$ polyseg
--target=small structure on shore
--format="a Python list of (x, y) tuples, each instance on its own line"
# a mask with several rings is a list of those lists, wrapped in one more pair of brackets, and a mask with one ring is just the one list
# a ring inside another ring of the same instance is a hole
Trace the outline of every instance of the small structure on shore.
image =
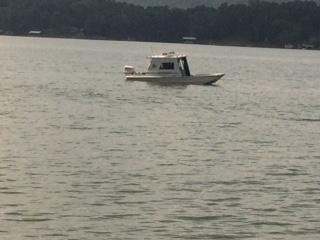
[(42, 31), (38, 30), (31, 30), (27, 33), (30, 35), (34, 35), (38, 36), (41, 35)]
[(195, 37), (190, 37), (184, 36), (186, 37), (182, 37), (183, 42), (186, 43), (193, 43), (198, 39)]
[(302, 43), (302, 49), (306, 49), (311, 50), (309, 49), (314, 49), (314, 45), (312, 44), (306, 43)]
[(290, 43), (286, 43), (284, 46), (285, 49), (293, 49), (294, 47), (294, 45)]

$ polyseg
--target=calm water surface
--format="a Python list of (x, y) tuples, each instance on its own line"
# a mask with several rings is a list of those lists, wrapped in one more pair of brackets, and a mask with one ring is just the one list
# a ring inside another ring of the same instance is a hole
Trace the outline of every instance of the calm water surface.
[[(38, 239), (270, 239), (320, 239), (320, 51), (246, 48), (174, 44), (0, 37), (0, 240)], [(226, 76), (215, 86), (164, 86), (135, 82), (126, 82), (121, 71), (124, 64), (136, 65), (137, 70), (144, 70), (150, 61), (145, 57), (168, 49), (189, 54), (191, 70), (195, 73), (225, 72)]]

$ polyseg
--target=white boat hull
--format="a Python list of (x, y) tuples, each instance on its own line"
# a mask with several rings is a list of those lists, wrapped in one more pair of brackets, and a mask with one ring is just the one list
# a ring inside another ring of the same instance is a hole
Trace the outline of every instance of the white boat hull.
[(207, 85), (212, 84), (216, 82), (222, 77), (225, 75), (223, 73), (219, 73), (207, 75), (203, 75), (181, 76), (160, 76), (144, 74), (140, 74), (136, 73), (131, 75), (126, 75), (126, 80), (131, 81), (142, 81), (151, 83), (166, 84), (181, 84), (202, 85)]

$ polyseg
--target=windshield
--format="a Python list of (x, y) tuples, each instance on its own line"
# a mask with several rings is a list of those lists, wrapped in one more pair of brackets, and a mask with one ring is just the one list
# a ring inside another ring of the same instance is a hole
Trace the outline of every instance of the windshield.
[(184, 57), (182, 58), (180, 58), (179, 61), (179, 68), (183, 76), (190, 76), (190, 72), (189, 67), (187, 61), (188, 60)]

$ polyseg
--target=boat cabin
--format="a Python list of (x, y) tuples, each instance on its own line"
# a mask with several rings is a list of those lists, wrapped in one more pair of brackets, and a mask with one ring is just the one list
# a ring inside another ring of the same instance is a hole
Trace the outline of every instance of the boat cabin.
[(151, 62), (148, 68), (148, 73), (150, 74), (169, 75), (186, 76), (190, 76), (190, 70), (188, 64), (186, 55), (183, 55), (177, 54), (173, 52), (168, 52), (170, 53), (164, 53), (161, 55), (156, 55), (151, 57)]

